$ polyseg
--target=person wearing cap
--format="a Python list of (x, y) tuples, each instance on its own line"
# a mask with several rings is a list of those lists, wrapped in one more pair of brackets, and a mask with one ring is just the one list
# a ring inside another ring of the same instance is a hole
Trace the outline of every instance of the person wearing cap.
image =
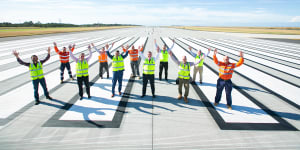
[(89, 52), (89, 56), (85, 58), (85, 54), (83, 53), (80, 54), (78, 59), (75, 57), (72, 52), (72, 47), (70, 44), (69, 49), (70, 56), (76, 63), (76, 68), (77, 84), (79, 89), (79, 93), (80, 99), (81, 101), (83, 98), (83, 83), (84, 83), (86, 88), (86, 92), (88, 96), (88, 98), (91, 98), (90, 91), (89, 79), (89, 75), (88, 71), (89, 67), (88, 63), (92, 56), (91, 47), (89, 44), (88, 48)]
[(39, 95), (38, 90), (39, 84), (41, 85), (44, 91), (44, 95), (46, 96), (46, 99), (52, 100), (52, 97), (50, 97), (47, 87), (43, 72), (43, 64), (50, 59), (50, 48), (49, 46), (47, 51), (48, 53), (45, 59), (41, 60), (38, 59), (38, 56), (34, 55), (31, 56), (31, 62), (28, 63), (21, 60), (19, 56), (19, 53), (15, 50), (14, 52), (13, 50), (13, 55), (16, 57), (19, 64), (29, 67), (30, 74), (34, 90), (35, 105), (37, 105), (40, 103), (39, 99)]
[(194, 58), (195, 56), (195, 61), (197, 61), (201, 59), (202, 57), (202, 61), (199, 64), (194, 66), (193, 76), (192, 81), (192, 83), (195, 83), (196, 75), (198, 71), (199, 73), (200, 84), (202, 84), (203, 76), (203, 64), (205, 59), (209, 54), (211, 50), (209, 47), (207, 54), (201, 53), (203, 52), (199, 49), (197, 53), (198, 54), (196, 54), (192, 52), (192, 48), (193, 47), (189, 46), (190, 53)]
[(154, 42), (155, 40), (155, 45), (158, 50), (159, 48), (160, 57), (159, 73), (159, 80), (163, 79), (162, 78), (162, 73), (164, 68), (165, 76), (165, 80), (168, 80), (168, 58), (169, 54), (168, 53), (174, 46), (174, 40), (172, 40), (173, 42), (173, 46), (172, 44), (171, 48), (167, 48), (166, 44), (164, 44), (163, 49), (160, 49), (161, 48), (157, 45), (156, 40), (155, 38)]
[[(110, 97), (114, 97), (115, 95), (115, 87), (118, 80), (118, 85), (119, 85), (118, 89), (119, 95), (123, 94), (121, 92), (122, 87), (123, 73), (125, 69), (124, 64), (124, 60), (128, 55), (128, 51), (124, 54), (125, 53), (121, 54), (120, 55), (120, 51), (118, 49), (115, 53), (115, 55), (111, 55), (109, 51), (108, 49), (106, 52), (109, 58), (112, 59), (113, 62), (112, 63), (113, 74), (112, 85), (112, 96)], [(113, 47), (113, 43), (111, 47)], [(108, 45), (107, 46), (108, 48)]]
[(179, 66), (178, 75), (179, 81), (178, 90), (179, 94), (178, 98), (179, 100), (182, 99), (182, 87), (183, 85), (185, 89), (184, 98), (185, 103), (188, 103), (188, 98), (187, 98), (189, 93), (189, 89), (190, 71), (190, 67), (197, 65), (204, 59), (202, 58), (201, 58), (195, 62), (188, 62), (186, 56), (182, 56), (182, 62), (181, 62), (173, 55), (172, 51), (169, 51), (169, 54), (174, 62)]
[(243, 63), (244, 62), (243, 53), (244, 52), (240, 51), (240, 58), (238, 62), (236, 63), (231, 63), (229, 62), (229, 58), (228, 56), (224, 56), (223, 58), (224, 62), (222, 62), (218, 61), (217, 56), (217, 49), (215, 49), (213, 57), (214, 62), (219, 68), (219, 79), (217, 80), (217, 84), (216, 88), (217, 88), (214, 105), (216, 106), (218, 105), (220, 101), (222, 96), (222, 92), (225, 86), (226, 97), (227, 103), (227, 108), (231, 110), (232, 108), (232, 96), (231, 98), (232, 84), (231, 79), (235, 68), (241, 66)]
[[(71, 79), (71, 80), (75, 79), (72, 77), (71, 67), (69, 61), (69, 52), (68, 52), (66, 47), (63, 47), (63, 51), (60, 51), (57, 46), (56, 42), (53, 42), (55, 51), (59, 56), (61, 64), (60, 66), (61, 74), (60, 72), (61, 78), (60, 76), (61, 82), (62, 83), (63, 83), (64, 77), (64, 72), (65, 68), (67, 68), (69, 76)], [(71, 50), (73, 52), (75, 48), (75, 44), (73, 44), (73, 46)]]

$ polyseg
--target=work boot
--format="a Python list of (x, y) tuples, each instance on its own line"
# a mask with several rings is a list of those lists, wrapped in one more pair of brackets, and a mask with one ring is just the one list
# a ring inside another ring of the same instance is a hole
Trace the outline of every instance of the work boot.
[(119, 96), (120, 95), (123, 93), (119, 92)]
[(141, 97), (142, 98), (146, 96), (144, 95), (143, 95), (139, 97)]
[(80, 100), (84, 99), (82, 98), (84, 97), (80, 96)]
[(37, 105), (41, 102), (38, 100), (37, 100), (35, 101), (35, 105)]
[(112, 94), (111, 97), (114, 97), (114, 94)]
[(71, 81), (75, 80), (73, 79), (75, 78), (71, 77)]
[(178, 99), (179, 101), (182, 97), (181, 93), (178, 97)]
[(109, 77), (109, 75), (107, 75), (107, 80)]
[(216, 103), (215, 101), (214, 106), (216, 106), (220, 103)]
[(230, 110), (232, 110), (232, 107), (228, 105), (227, 104), (227, 108)]
[(184, 99), (185, 103), (189, 103), (188, 102), (187, 96), (184, 96)]
[(63, 84), (63, 80), (62, 81), (61, 79), (60, 84)]
[(202, 81), (200, 81), (200, 84), (202, 84)]
[(154, 95), (151, 97), (156, 98), (156, 96)]

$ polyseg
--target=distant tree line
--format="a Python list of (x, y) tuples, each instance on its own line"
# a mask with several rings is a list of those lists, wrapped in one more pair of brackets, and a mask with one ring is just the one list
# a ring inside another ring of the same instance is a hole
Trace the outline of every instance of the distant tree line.
[(127, 24), (105, 24), (99, 23), (89, 24), (77, 25), (73, 24), (59, 23), (44, 23), (44, 24), (40, 22), (39, 21), (35, 23), (32, 21), (26, 21), (23, 23), (16, 23), (4, 22), (0, 23), (0, 27), (95, 27), (112, 26), (133, 26), (135, 25)]

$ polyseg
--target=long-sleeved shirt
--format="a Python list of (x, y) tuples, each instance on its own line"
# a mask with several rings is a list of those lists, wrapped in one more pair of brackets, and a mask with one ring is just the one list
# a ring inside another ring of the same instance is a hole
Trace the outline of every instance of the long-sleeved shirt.
[[(184, 66), (188, 63), (191, 65), (189, 66), (193, 66), (199, 64), (201, 62), (201, 58), (199, 61), (195, 62), (190, 62), (184, 63), (183, 62)], [(174, 62), (178, 65), (182, 64), (181, 63), (174, 55), (173, 53), (172, 57), (171, 57)]]
[[(144, 61), (146, 59), (150, 59), (148, 58), (146, 58), (140, 50), (139, 52), (139, 56), (141, 56), (141, 60)], [(152, 57), (155, 62), (157, 62), (155, 61), (159, 59), (159, 54), (161, 53), (157, 53), (155, 57)], [(152, 59), (148, 60), (150, 61)]]
[[(65, 63), (69, 62), (69, 52), (68, 51), (64, 52), (59, 50), (57, 47), (58, 46), (54, 46), (55, 51), (60, 57), (60, 61), (61, 63)], [(72, 47), (71, 51), (73, 52), (75, 48), (76, 47)]]
[[(190, 50), (190, 54), (194, 57), (198, 56), (197, 55), (197, 54), (191, 51)], [(204, 57), (203, 59), (204, 59), (209, 55), (210, 51), (208, 51), (207, 54), (202, 53)]]
[[(173, 43), (171, 47), (167, 49), (167, 51), (168, 53), (171, 49), (172, 51), (172, 47), (173, 48), (175, 43)], [(156, 42), (155, 45), (157, 49), (158, 47), (157, 43)], [(159, 53), (164, 50), (160, 49), (159, 52)]]
[[(27, 66), (29, 67), (30, 63), (26, 62), (25, 62), (19, 58), (17, 58), (18, 63), (22, 65)], [(40, 59), (41, 64), (42, 64), (49, 60), (50, 56), (49, 52), (45, 59), (41, 60)], [(33, 63), (36, 67), (37, 67), (37, 63)]]
[(217, 57), (216, 56), (215, 54), (213, 57), (214, 62), (219, 66), (219, 77), (224, 80), (228, 80), (232, 78), (232, 75), (234, 71), (234, 68), (238, 67), (242, 65), (244, 61), (244, 59), (242, 56), (240, 59), (237, 63), (230, 63), (226, 64), (223, 62), (218, 61)]
[[(100, 54), (104, 53), (95, 47), (97, 46), (94, 46), (95, 51), (96, 51)], [(105, 51), (103, 52), (106, 53), (106, 51), (110, 51), (112, 47), (112, 46)]]
[[(69, 48), (70, 56), (76, 63), (77, 63), (79, 59), (75, 57), (70, 49)], [(92, 53), (90, 49), (89, 54), (89, 56), (84, 59), (88, 62), (92, 56)]]
[[(112, 59), (114, 59), (112, 58), (116, 55), (111, 55), (108, 49), (106, 52), (109, 58)], [(121, 55), (123, 58), (124, 60), (128, 55), (128, 50), (125, 54), (121, 54)]]

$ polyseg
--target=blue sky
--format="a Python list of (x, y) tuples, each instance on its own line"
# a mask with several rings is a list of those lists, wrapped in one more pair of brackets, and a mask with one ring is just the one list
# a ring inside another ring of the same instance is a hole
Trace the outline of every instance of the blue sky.
[(187, 0), (183, 1), (169, 0), (162, 1), (162, 0), (102, 0), (99, 1), (95, 0), (0, 0), (0, 22), (9, 22), (18, 23), (31, 20), (35, 22), (39, 21), (43, 23), (52, 22), (58, 22), (78, 24), (103, 23), (137, 24), (151, 26), (172, 25), (227, 26), (300, 26), (300, 0)]

